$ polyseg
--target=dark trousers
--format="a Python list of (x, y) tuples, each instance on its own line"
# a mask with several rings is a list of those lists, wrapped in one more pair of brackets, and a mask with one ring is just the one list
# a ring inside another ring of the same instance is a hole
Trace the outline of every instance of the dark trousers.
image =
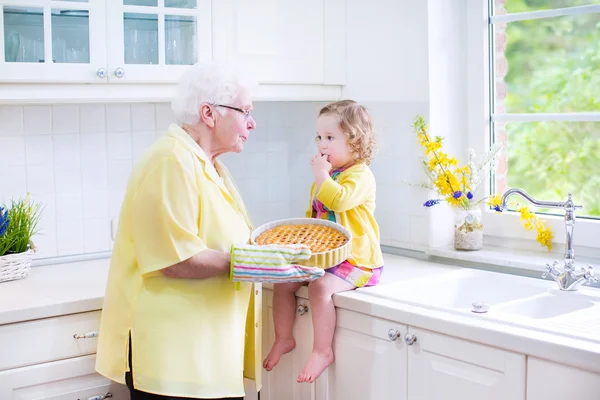
[[(132, 378), (133, 370), (132, 363), (131, 340), (131, 335), (129, 341), (129, 352), (128, 356), (130, 368), (130, 372), (126, 372), (125, 378), (127, 386), (130, 392), (130, 396), (131, 400), (200, 400), (197, 398), (178, 397), (170, 396), (164, 396), (140, 391), (134, 388), (133, 383), (133, 376)], [(244, 400), (244, 397), (235, 397), (231, 398), (213, 399), (214, 400)]]

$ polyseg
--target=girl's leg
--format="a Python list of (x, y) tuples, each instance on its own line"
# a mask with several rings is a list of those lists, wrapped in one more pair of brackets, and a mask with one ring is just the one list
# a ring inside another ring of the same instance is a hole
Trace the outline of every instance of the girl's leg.
[(296, 307), (295, 300), (295, 292), (305, 283), (301, 282), (293, 283), (280, 283), (274, 285), (273, 306), (273, 314), (275, 333), (275, 340), (269, 353), (263, 362), (263, 367), (270, 372), (279, 361), (282, 355), (291, 351), (295, 346), (295, 341), (292, 333)]
[(314, 382), (329, 365), (333, 362), (334, 358), (332, 347), (333, 338), (336, 324), (336, 315), (332, 297), (334, 293), (346, 291), (355, 289), (355, 286), (332, 274), (326, 273), (324, 276), (310, 283), (308, 289), (311, 308), (314, 333), (314, 341), (312, 354), (297, 380), (299, 382)]

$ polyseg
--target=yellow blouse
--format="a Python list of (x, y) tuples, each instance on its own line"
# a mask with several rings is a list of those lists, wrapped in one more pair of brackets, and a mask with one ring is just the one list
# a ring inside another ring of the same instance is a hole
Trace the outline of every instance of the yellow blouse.
[(244, 396), (243, 377), (255, 380), (260, 390), (261, 354), (261, 288), (259, 284), (231, 282), (226, 275), (205, 279), (174, 279), (165, 277), (159, 270), (180, 262), (208, 248), (228, 252), (233, 243), (248, 243), (251, 226), (245, 207), (226, 168), (219, 161), (214, 167), (202, 150), (185, 131), (173, 123), (165, 135), (157, 141), (135, 167), (130, 179), (120, 214), (118, 231), (113, 250), (101, 321), (96, 366), (99, 373), (117, 382), (124, 383), (125, 372), (129, 370), (128, 359), (128, 335), (131, 330), (134, 387), (141, 391), (170, 396), (212, 398)]

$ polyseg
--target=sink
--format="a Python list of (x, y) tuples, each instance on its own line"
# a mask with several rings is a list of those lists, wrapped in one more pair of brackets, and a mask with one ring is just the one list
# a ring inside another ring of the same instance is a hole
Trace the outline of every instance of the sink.
[(557, 317), (595, 306), (595, 303), (585, 298), (577, 298), (573, 297), (573, 293), (559, 293), (557, 294), (548, 294), (498, 307), (496, 311), (499, 314), (508, 314), (531, 319), (548, 319)]
[(369, 289), (368, 293), (374, 296), (434, 308), (450, 310), (470, 311), (474, 302), (482, 302), (487, 303), (491, 306), (543, 294), (550, 288), (551, 283), (535, 279), (519, 277), (510, 275), (471, 269), (462, 269), (431, 278), (423, 278), (373, 287)]
[[(558, 289), (555, 282), (467, 268), (437, 275), (394, 282), (357, 290), (365, 294), (384, 299), (457, 314), (480, 320), (491, 321), (579, 339), (584, 338), (600, 345), (600, 293), (593, 289), (581, 289), (576, 292), (563, 292)], [(472, 313), (472, 304), (477, 303), (489, 303), (489, 310), (485, 313)]]

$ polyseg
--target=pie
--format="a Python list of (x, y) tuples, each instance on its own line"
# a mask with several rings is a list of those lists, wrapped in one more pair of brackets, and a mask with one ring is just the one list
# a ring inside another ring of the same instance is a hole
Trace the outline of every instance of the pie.
[(257, 245), (276, 244), (282, 245), (291, 244), (303, 244), (308, 246), (312, 253), (320, 253), (336, 249), (346, 244), (349, 241), (345, 234), (331, 227), (317, 224), (299, 224), (297, 225), (282, 225), (271, 228), (260, 234), (255, 240)]

